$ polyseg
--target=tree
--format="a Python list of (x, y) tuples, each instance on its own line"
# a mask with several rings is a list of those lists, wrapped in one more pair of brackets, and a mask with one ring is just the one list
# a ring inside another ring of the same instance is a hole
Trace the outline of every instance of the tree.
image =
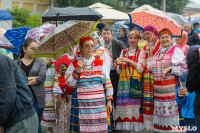
[[(174, 13), (181, 14), (183, 13), (183, 9), (189, 2), (189, 0), (166, 0), (166, 12), (170, 12)], [(139, 6), (143, 6), (141, 5), (147, 4), (152, 6), (158, 9), (161, 9), (161, 0), (130, 0), (129, 3), (129, 4), (135, 1), (135, 3)]]
[(22, 8), (14, 7), (11, 9), (7, 9), (11, 14), (14, 18), (14, 20), (12, 22), (12, 27), (15, 28), (23, 27), (25, 26), (30, 28), (34, 28), (40, 26), (42, 24), (41, 19), (41, 15), (38, 14), (34, 15), (30, 15), (31, 12), (29, 10)]

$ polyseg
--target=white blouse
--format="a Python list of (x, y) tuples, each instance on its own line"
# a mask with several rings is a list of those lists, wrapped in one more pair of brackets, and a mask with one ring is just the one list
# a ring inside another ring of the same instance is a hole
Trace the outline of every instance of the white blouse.
[[(70, 87), (75, 88), (76, 88), (77, 82), (77, 80), (73, 78), (72, 74), (75, 69), (72, 63), (71, 63), (68, 68), (65, 74), (66, 84), (68, 84)], [(110, 79), (109, 72), (108, 74), (108, 69), (106, 67), (104, 61), (103, 63), (102, 70), (101, 70), (103, 78), (103, 83), (109, 82), (107, 83), (111, 82)], [(85, 59), (82, 57), (80, 57), (80, 60), (86, 65), (90, 65), (95, 59), (95, 57), (93, 56), (89, 59)], [(105, 90), (107, 91), (107, 94), (106, 92), (107, 96), (112, 96), (113, 94), (113, 87), (111, 87)]]
[[(179, 76), (186, 71), (187, 71), (186, 59), (185, 56), (180, 48), (176, 47), (174, 50), (172, 57), (172, 61), (171, 59), (172, 65), (172, 73), (178, 76)], [(147, 67), (151, 72), (152, 70), (153, 65), (154, 57), (150, 57), (152, 58), (148, 58), (147, 61)], [(160, 47), (161, 48), (161, 52), (165, 50), (166, 50), (166, 48)]]

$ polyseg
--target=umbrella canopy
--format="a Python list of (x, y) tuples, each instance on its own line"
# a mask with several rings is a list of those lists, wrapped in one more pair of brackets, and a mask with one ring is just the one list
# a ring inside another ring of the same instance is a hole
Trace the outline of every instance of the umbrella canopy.
[(78, 44), (81, 37), (86, 36), (87, 36), (93, 32), (94, 32), (96, 27), (98, 23), (96, 22), (85, 22), (77, 21), (73, 20), (75, 21), (69, 21), (65, 23), (61, 26), (57, 27), (44, 37), (39, 45), (34, 51), (34, 55), (36, 58), (39, 57), (50, 57), (55, 58), (62, 53), (71, 47), (72, 47)]
[(172, 33), (174, 37), (181, 37), (182, 35), (182, 29), (180, 25), (173, 19), (166, 14), (167, 13), (162, 12), (158, 12), (147, 10), (149, 11), (144, 11), (140, 12), (132, 13), (129, 14), (131, 24), (138, 26), (143, 29), (144, 27), (149, 26), (153, 26), (159, 31), (163, 29), (164, 28), (168, 28)]
[(5, 29), (0, 28), (0, 35), (4, 35), (6, 31)]
[(28, 39), (26, 38), (31, 38), (35, 39), (39, 44), (41, 40), (41, 39), (50, 32), (54, 29), (55, 29), (55, 25), (51, 24), (46, 24), (41, 26), (40, 26), (28, 31), (28, 32), (25, 38)]
[(5, 34), (3, 35), (14, 45), (15, 49), (9, 50), (12, 52), (17, 55), (19, 55), (22, 43), (24, 42), (25, 38), (26, 35), (29, 30), (31, 30), (31, 29), (26, 27), (23, 27), (19, 28), (7, 30)]
[[(112, 29), (113, 32), (113, 36), (116, 40), (118, 38), (120, 33), (120, 29), (123, 28), (121, 25), (117, 24), (114, 24), (112, 25), (108, 28)], [(128, 34), (130, 32), (128, 28), (127, 27), (126, 32)]]
[(118, 21), (114, 23), (120, 25), (125, 28), (130, 28), (126, 25), (127, 21)]
[(52, 8), (48, 10), (44, 13), (42, 17), (42, 21), (43, 23), (47, 21), (60, 21), (77, 20), (93, 21), (97, 21), (102, 17), (101, 14), (98, 13), (87, 7), (78, 7), (68, 6), (70, 7), (62, 8)]
[(167, 15), (175, 20), (178, 24), (183, 25), (190, 22), (189, 21), (188, 19), (187, 19), (183, 16), (178, 14), (172, 13), (167, 13)]
[(10, 49), (14, 49), (15, 48), (5, 36), (1, 35), (0, 36), (0, 48)]

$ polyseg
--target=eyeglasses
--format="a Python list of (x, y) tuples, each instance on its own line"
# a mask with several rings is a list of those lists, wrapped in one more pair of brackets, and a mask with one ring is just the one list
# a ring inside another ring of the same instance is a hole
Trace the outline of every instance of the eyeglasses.
[(88, 44), (83, 45), (84, 47), (89, 48), (92, 47), (90, 48), (94, 48), (94, 44), (90, 45)]

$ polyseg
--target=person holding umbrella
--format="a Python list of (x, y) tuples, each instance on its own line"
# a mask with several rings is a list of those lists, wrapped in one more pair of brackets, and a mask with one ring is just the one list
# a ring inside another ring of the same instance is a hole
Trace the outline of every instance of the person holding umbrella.
[(158, 51), (153, 55), (153, 51), (151, 47), (148, 49), (149, 55), (147, 62), (147, 66), (149, 70), (153, 73), (154, 79), (154, 121), (153, 119), (154, 127), (154, 131), (159, 132), (172, 132), (173, 128), (179, 126), (179, 118), (178, 105), (175, 100), (176, 85), (175, 82), (175, 76), (179, 76), (183, 73), (187, 71), (187, 67), (185, 57), (182, 51), (179, 47), (180, 46), (172, 44), (172, 32), (168, 29), (162, 29), (159, 33), (159, 38), (161, 46), (160, 47)]
[[(112, 107), (111, 103), (113, 92), (113, 88), (111, 83), (110, 78), (108, 73), (106, 73), (106, 69), (103, 60), (95, 58), (93, 55), (94, 45), (94, 40), (90, 37), (84, 37), (80, 39), (79, 47), (81, 55), (80, 60), (76, 60), (70, 64), (65, 74), (65, 81), (69, 86), (74, 88), (72, 95), (72, 103), (70, 121), (70, 132), (85, 132), (83, 133), (92, 132), (112, 132), (108, 130), (110, 123), (110, 119), (109, 115), (112, 111)], [(104, 93), (103, 83), (105, 83), (106, 95)], [(106, 105), (105, 96), (108, 101)]]

